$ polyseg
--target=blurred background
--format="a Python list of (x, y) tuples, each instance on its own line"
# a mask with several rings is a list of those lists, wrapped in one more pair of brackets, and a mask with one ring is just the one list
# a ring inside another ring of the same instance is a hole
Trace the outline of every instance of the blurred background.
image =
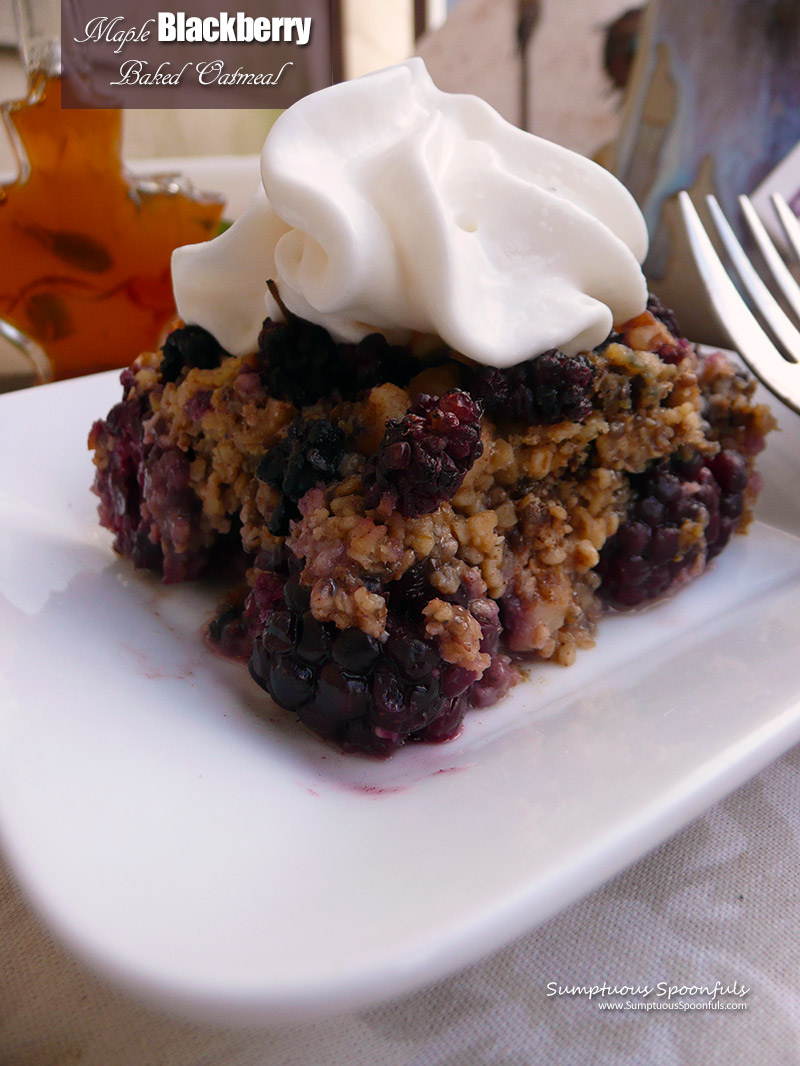
[[(168, 266), (171, 247), (214, 234), (191, 233), (179, 226), (177, 197), (172, 239), (156, 217), (155, 201), (147, 194), (137, 233), (125, 227), (127, 189), (115, 186), (114, 171), (120, 174), (119, 160), (100, 165), (97, 149), (110, 150), (118, 128), (95, 132), (90, 113), (50, 109), (49, 144), (73, 144), (72, 156), (56, 160), (50, 171), (34, 163), (32, 175), (11, 188), (20, 170), (11, 135), (24, 141), (23, 160), (35, 146), (40, 120), (8, 103), (26, 99), (29, 83), (18, 45), (16, 6), (27, 43), (58, 37), (59, 0), (0, 0), (0, 101), (6, 101), (6, 122), (0, 126), (0, 183), (7, 186), (0, 228), (14, 245), (5, 276), (0, 268), (0, 392), (52, 377), (64, 377), (129, 363), (139, 351), (153, 346), (171, 316)], [(510, 121), (587, 155), (600, 155), (619, 135), (622, 94), (637, 37), (640, 8), (630, 9), (630, 0), (379, 0), (331, 0), (334, 81), (356, 77), (421, 54), (440, 89), (481, 95)], [(227, 218), (233, 218), (247, 203), (257, 180), (257, 155), (278, 112), (268, 109), (124, 109), (121, 116), (122, 158), (134, 174), (181, 174), (201, 190), (225, 189)], [(144, 265), (115, 277), (80, 262), (89, 250), (110, 262), (120, 256), (107, 250), (109, 242), (116, 248), (141, 246)], [(165, 235), (158, 250), (143, 234), (148, 222)], [(79, 223), (76, 207), (81, 198), (90, 215)], [(91, 140), (97, 146), (81, 159), (78, 155)], [(91, 172), (92, 195), (83, 196)], [(124, 335), (131, 350), (119, 347)]]
[[(709, 309), (677, 215), (676, 193), (687, 188), (703, 212), (705, 193), (714, 192), (736, 227), (740, 225), (737, 195), (750, 193), (770, 226), (768, 192), (779, 164), (783, 167), (780, 190), (800, 214), (800, 0), (648, 0), (647, 4), (620, 0), (331, 0), (334, 80), (357, 77), (419, 53), (441, 90), (479, 94), (512, 123), (601, 162), (626, 184), (645, 213), (652, 243), (644, 266), (652, 291), (677, 312), (684, 332), (696, 340), (723, 346), (726, 340)], [(123, 158), (133, 173), (188, 173), (198, 189), (225, 188), (229, 219), (247, 203), (257, 179), (257, 155), (278, 112), (265, 110), (126, 110), (121, 113)], [(53, 294), (47, 277), (32, 277), (26, 287), (12, 261), (10, 286), (23, 285), (13, 326), (45, 347), (58, 377), (126, 363), (134, 355), (114, 351), (116, 343), (102, 343), (104, 357), (118, 362), (100, 363), (92, 356), (64, 372), (52, 352), (70, 320), (100, 296), (90, 267), (68, 293)], [(0, 0), (0, 101), (24, 99), (27, 83), (18, 49), (12, 0)], [(0, 391), (31, 381), (29, 359), (4, 332), (0, 317)], [(155, 305), (151, 294), (169, 284), (167, 248), (161, 277), (134, 276), (138, 310)], [(112, 237), (107, 220), (94, 217), (78, 237), (78, 259)], [(17, 167), (7, 128), (0, 127), (0, 174), (13, 181)], [(46, 9), (58, 20), (58, 0), (15, 0), (34, 17)], [(87, 112), (59, 112), (57, 103), (51, 117), (59, 130), (86, 121)], [(63, 217), (47, 233), (60, 247), (77, 234), (61, 232)], [(201, 236), (176, 236), (176, 244), (214, 235), (216, 219)], [(14, 194), (17, 204), (32, 192), (29, 182), (20, 182)], [(10, 226), (19, 259), (24, 226)], [(27, 234), (42, 232), (39, 217), (25, 223)], [(5, 196), (4, 224), (11, 223), (10, 198)], [(52, 202), (51, 186), (45, 185), (42, 200)], [(48, 181), (63, 177), (57, 166)]]
[[(539, 3), (520, 3), (516, 0), (346, 0), (333, 0), (334, 20), (338, 30), (335, 63), (341, 76), (349, 78), (398, 62), (417, 52), (424, 56), (435, 80), (447, 91), (472, 91), (484, 97), (511, 121), (520, 122), (520, 92), (526, 92), (529, 129), (588, 154), (615, 136), (619, 125), (620, 95), (602, 65), (606, 28), (631, 7), (631, 0), (543, 0)], [(259, 151), (275, 114), (265, 111), (227, 110), (130, 110), (124, 114), (124, 153), (128, 159), (193, 155), (249, 154)], [(0, 0), (0, 96), (5, 100), (23, 97), (26, 83), (16, 48), (16, 34), (11, 0)], [(0, 170), (14, 166), (6, 137), (0, 152)], [(520, 48), (518, 25), (526, 18), (530, 33), (526, 48)]]

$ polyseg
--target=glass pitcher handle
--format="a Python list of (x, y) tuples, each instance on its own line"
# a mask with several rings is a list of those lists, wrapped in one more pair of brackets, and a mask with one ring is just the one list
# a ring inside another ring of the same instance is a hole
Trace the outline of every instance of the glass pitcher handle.
[[(0, 364), (2, 360), (3, 349), (9, 347), (21, 355), (33, 372), (36, 384), (44, 384), (53, 381), (53, 367), (45, 352), (40, 345), (7, 321), (0, 319)], [(11, 373), (7, 376), (0, 373), (0, 392), (32, 383), (19, 375)]]
[[(39, 69), (57, 73), (60, 68), (60, 0), (13, 0), (13, 8), (16, 25), (18, 45), (23, 64), (27, 72)], [(9, 356), (7, 361), (12, 368), (26, 364), (32, 370), (36, 384), (53, 381), (53, 366), (43, 347), (11, 323), (0, 318), (0, 363), (4, 348)], [(29, 382), (22, 371), (16, 372), (12, 371), (7, 375), (0, 375), (0, 392), (9, 387), (14, 388)]]
[(27, 72), (40, 71), (47, 75), (58, 75), (61, 71), (61, 0), (13, 0), (13, 7), (20, 53)]

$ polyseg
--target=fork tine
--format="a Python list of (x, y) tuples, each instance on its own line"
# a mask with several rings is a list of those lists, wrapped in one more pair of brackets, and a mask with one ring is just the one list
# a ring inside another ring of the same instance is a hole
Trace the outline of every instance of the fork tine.
[(732, 262), (745, 287), (776, 337), (789, 353), (795, 362), (800, 361), (800, 334), (782, 310), (750, 262), (723, 213), (715, 197), (707, 195), (706, 200), (719, 235)]
[(753, 372), (779, 399), (800, 414), (800, 400), (792, 398), (797, 392), (797, 369), (783, 358), (766, 335), (742, 299), (718, 257), (687, 192), (679, 193), (679, 204), (690, 245), (700, 276), (712, 306), (721, 324), (728, 334), (732, 344)]
[(757, 243), (767, 265), (789, 304), (800, 319), (800, 288), (777, 250), (748, 197), (740, 196), (739, 201), (742, 212), (750, 230)]
[(771, 199), (775, 210), (781, 223), (788, 242), (797, 256), (800, 260), (800, 222), (783, 196), (778, 193), (773, 193)]

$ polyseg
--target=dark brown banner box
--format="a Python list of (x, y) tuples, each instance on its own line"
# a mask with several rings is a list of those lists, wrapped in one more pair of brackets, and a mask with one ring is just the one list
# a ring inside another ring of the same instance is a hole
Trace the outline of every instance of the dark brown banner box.
[(310, 93), (332, 84), (332, 0), (231, 0), (147, 0), (62, 0), (62, 108), (285, 108)]

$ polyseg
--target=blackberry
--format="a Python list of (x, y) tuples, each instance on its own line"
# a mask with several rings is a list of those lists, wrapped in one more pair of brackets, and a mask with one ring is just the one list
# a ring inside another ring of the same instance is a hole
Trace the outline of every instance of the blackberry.
[(476, 370), (469, 380), (468, 387), (470, 394), (481, 401), (485, 410), (495, 421), (509, 419), (530, 424), (536, 421), (534, 392), (529, 383), (532, 360), (504, 370), (488, 367), (483, 367)]
[(144, 423), (152, 414), (148, 397), (134, 395), (113, 406), (106, 419), (94, 423), (88, 443), (107, 455), (107, 462), (96, 470), (93, 490), (100, 499), (98, 511), (101, 525), (114, 532), (114, 550), (131, 559), (135, 567), (161, 571), (166, 584), (195, 578), (207, 565), (213, 552), (215, 536), (204, 526), (201, 503), (191, 485), (189, 457), (177, 447), (162, 448), (145, 437)]
[(145, 461), (153, 447), (145, 443), (143, 423), (151, 414), (149, 400), (145, 397), (132, 396), (112, 407), (106, 419), (97, 421), (92, 428), (89, 440), (90, 448), (103, 447), (107, 454), (107, 462), (96, 470), (92, 491), (99, 497), (99, 518), (101, 525), (113, 532), (115, 551), (131, 559), (136, 567), (160, 571), (163, 560), (162, 548), (150, 535), (152, 522), (141, 514), (145, 475)]
[(665, 307), (658, 298), (651, 293), (648, 297), (647, 309), (665, 325), (674, 338), (674, 343), (663, 343), (656, 349), (656, 353), (664, 363), (675, 365), (681, 362), (692, 350), (690, 344), (683, 335), (673, 311)]
[[(610, 605), (619, 609), (635, 607), (654, 601), (699, 570), (722, 550), (738, 526), (744, 507), (744, 497), (748, 476), (745, 460), (735, 451), (726, 448), (708, 460), (696, 452), (685, 459), (676, 456), (658, 463), (643, 474), (630, 478), (635, 497), (627, 517), (617, 532), (604, 546), (597, 569), (601, 578), (600, 595)], [(687, 545), (683, 543), (682, 527), (686, 521), (703, 523), (703, 537)]]
[(692, 350), (690, 343), (684, 338), (680, 338), (674, 343), (663, 343), (657, 349), (656, 353), (664, 363), (671, 365), (678, 365)]
[(160, 366), (161, 377), (165, 383), (176, 381), (185, 367), (195, 367), (203, 369), (212, 369), (220, 364), (221, 360), (226, 354), (212, 334), (197, 325), (189, 325), (174, 330), (168, 335), (162, 347), (162, 360)]
[(387, 382), (403, 387), (422, 369), (422, 363), (403, 346), (391, 345), (382, 334), (372, 333), (356, 344), (340, 344), (337, 363), (339, 371), (338, 390), (343, 398), (353, 400), (361, 392)]
[(594, 372), (583, 355), (568, 356), (558, 349), (545, 353), (535, 360), (532, 370), (535, 404), (539, 420), (547, 424), (553, 424), (563, 421), (581, 422), (592, 410), (591, 393), (594, 377)]
[(663, 323), (676, 340), (682, 338), (683, 334), (675, 315), (671, 309), (665, 307), (658, 297), (651, 293), (648, 296), (647, 309), (652, 315)]
[(486, 410), (494, 419), (521, 421), (527, 424), (553, 424), (563, 421), (581, 422), (592, 410), (593, 369), (584, 355), (569, 356), (555, 348), (533, 359), (504, 370), (486, 367), (477, 369), (471, 377), (468, 387), (471, 394), (482, 401)]
[(482, 453), (481, 430), (481, 404), (457, 388), (438, 398), (423, 394), (400, 422), (394, 419), (388, 422), (384, 437), (371, 469), (365, 475), (367, 482), (371, 482), (367, 496), (367, 506), (376, 506), (382, 494), (387, 493), (396, 498), (399, 511), (408, 518), (432, 513), (440, 505), (454, 496), (468, 471)]
[(339, 467), (345, 453), (343, 432), (339, 427), (325, 419), (308, 419), (298, 416), (290, 425), (285, 438), (266, 452), (258, 465), (256, 477), (282, 492), (282, 498), (268, 525), (269, 532), (276, 536), (288, 535), (290, 521), (299, 517), (298, 502), (307, 491), (319, 484), (327, 484), (339, 478)]
[(258, 339), (258, 360), (259, 374), (265, 388), (273, 397), (293, 404), (299, 409), (331, 394), (338, 380), (337, 346), (330, 334), (324, 328), (287, 313), (287, 321), (283, 323), (266, 318)]
[(355, 344), (340, 344), (322, 327), (301, 318), (288, 310), (279, 295), (276, 285), (271, 280), (268, 285), (285, 318), (284, 323), (265, 319), (258, 341), (258, 365), (262, 384), (273, 397), (292, 403), (299, 409), (331, 396), (352, 400), (362, 391), (384, 382), (405, 385), (421, 368), (421, 364), (406, 348), (390, 344), (382, 334), (372, 333)]
[[(282, 576), (264, 574), (263, 579), (270, 605), (256, 626), (249, 666), (252, 677), (281, 707), (294, 712), (309, 729), (347, 749), (386, 756), (407, 740), (439, 742), (457, 735), (474, 690), (476, 704), (483, 706), (504, 694), (513, 679), (503, 656), (498, 655), (483, 678), (443, 660), (432, 640), (425, 633), (420, 610), (408, 609), (403, 616), (390, 609), (387, 622), (388, 638), (382, 643), (357, 628), (339, 629), (332, 623), (319, 622), (308, 609), (309, 593), (295, 576), (286, 581), (279, 601), (272, 596)], [(484, 633), (481, 650), (497, 652), (500, 629), (496, 611), (487, 601), (475, 601), (483, 605), (476, 615)], [(428, 585), (428, 599), (434, 591)]]
[(165, 585), (194, 579), (204, 570), (210, 558), (213, 541), (209, 543), (202, 519), (202, 503), (191, 485), (189, 456), (176, 447), (164, 449), (154, 447), (149, 451), (144, 464), (143, 495), (149, 520), (149, 538), (159, 540), (163, 558), (161, 568)]
[(423, 731), (450, 702), (440, 693), (440, 678), (445, 666), (433, 645), (418, 632), (412, 638), (406, 628), (403, 639), (388, 640), (385, 646), (356, 628), (339, 630), (331, 623), (321, 623), (308, 611), (301, 613), (290, 609), (285, 601), (280, 609), (272, 611), (253, 644), (249, 673), (281, 707), (295, 712), (303, 723), (324, 738), (333, 739), (344, 747), (379, 754), (388, 754), (413, 734)]
[(707, 555), (710, 560), (722, 551), (739, 525), (745, 506), (745, 492), (748, 482), (748, 473), (746, 461), (739, 453), (732, 449), (723, 449), (717, 455), (706, 461), (706, 467), (712, 474), (720, 490), (719, 507), (719, 525), (714, 537), (707, 536), (708, 545)]
[(391, 582), (387, 587), (389, 609), (398, 617), (417, 617), (421, 616), (422, 611), (434, 594), (429, 583), (429, 567), (427, 561), (422, 560), (409, 567), (400, 578)]

